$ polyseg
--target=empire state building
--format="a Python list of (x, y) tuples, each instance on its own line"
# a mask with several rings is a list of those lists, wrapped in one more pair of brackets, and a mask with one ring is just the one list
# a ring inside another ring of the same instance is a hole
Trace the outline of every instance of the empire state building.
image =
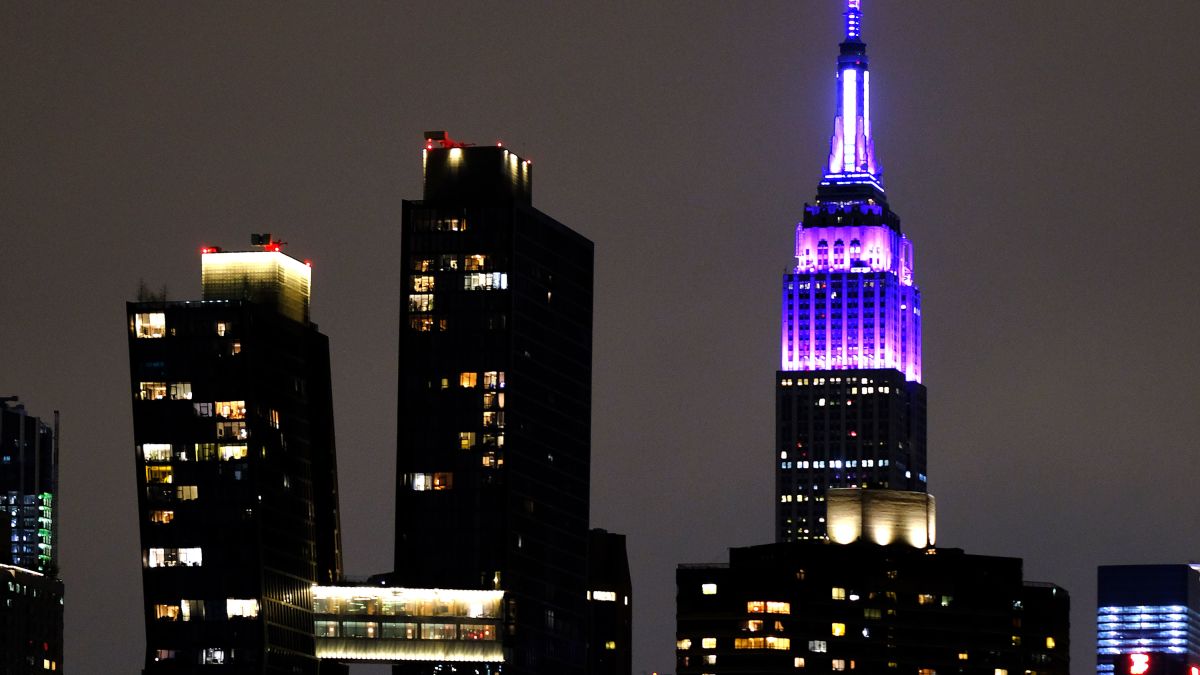
[(837, 106), (828, 160), (813, 204), (807, 204), (795, 232), (794, 268), (782, 278), (781, 364), (776, 379), (776, 540), (785, 541), (827, 538), (827, 492), (835, 488), (877, 488), (926, 494), (926, 391), (921, 382), (921, 297), (914, 275), (913, 246), (902, 232), (900, 217), (890, 209), (873, 143), (868, 60), (862, 36), (861, 0), (847, 0), (844, 35), (837, 62)]

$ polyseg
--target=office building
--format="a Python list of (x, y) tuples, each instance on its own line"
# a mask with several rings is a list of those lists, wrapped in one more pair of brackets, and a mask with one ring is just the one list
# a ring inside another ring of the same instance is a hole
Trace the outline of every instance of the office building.
[(1021, 559), (970, 555), (960, 550), (910, 546), (903, 543), (880, 545), (864, 539), (843, 545), (824, 541), (800, 541), (731, 549), (729, 564), (683, 565), (677, 569), (677, 672), (681, 675), (749, 673), (823, 673), (836, 672), (932, 674), (965, 673), (984, 675), (1067, 675), (1069, 671), (1069, 597), (1057, 586), (1023, 582)]
[(52, 425), (28, 413), (15, 396), (0, 398), (0, 542), (4, 543), (0, 551), (0, 672), (12, 675), (57, 672), (63, 670), (63, 581), (59, 578), (58, 513), (58, 414), (55, 410)]
[(58, 519), (58, 511), (55, 502), (58, 490), (57, 410), (53, 426), (27, 413), (23, 405), (16, 403), (17, 397), (0, 397), (0, 509), (5, 517), (0, 518), (0, 539), (6, 544), (0, 552), (0, 563), (43, 573), (56, 574)]
[(319, 663), (314, 650), (312, 595), (313, 585), (339, 583), (342, 573), (328, 340), (309, 319), (311, 265), (286, 255), (269, 235), (255, 236), (253, 250), (228, 252), (212, 247), (202, 250), (202, 300), (168, 302), (163, 298), (143, 298), (127, 305), (130, 367), (146, 634), (145, 674), (186, 673), (309, 674), (339, 672), (333, 663)]
[[(424, 187), (421, 201), (404, 201), (401, 238), (402, 276), (395, 564), (394, 586), (503, 592), (503, 673), (576, 675), (585, 671), (590, 425), (593, 243), (532, 206), (532, 164), (502, 146), (468, 146), (451, 140), (444, 132), (430, 132), (424, 149)], [(413, 662), (396, 666), (396, 673), (438, 673), (438, 662)]]
[(625, 536), (594, 527), (590, 532), (588, 560), (588, 675), (632, 675), (632, 584), (625, 544)]
[(870, 104), (870, 82), (866, 47), (861, 38), (862, 16), (859, 0), (847, 0), (844, 41), (840, 45), (837, 76), (838, 97), (829, 158), (813, 204), (806, 205), (802, 220), (796, 227), (794, 269), (783, 276), (782, 301), (781, 364), (776, 380), (776, 541), (826, 538), (826, 491), (831, 488), (862, 487), (924, 492), (926, 488), (925, 388), (921, 383), (921, 297), (914, 275), (913, 246), (901, 231), (900, 218), (890, 209), (882, 184), (882, 169), (874, 153)]
[(1136, 565), (1102, 566), (1098, 568), (1097, 654), (1096, 672), (1101, 675), (1200, 675), (1200, 564), (1163, 564), (1159, 565)]

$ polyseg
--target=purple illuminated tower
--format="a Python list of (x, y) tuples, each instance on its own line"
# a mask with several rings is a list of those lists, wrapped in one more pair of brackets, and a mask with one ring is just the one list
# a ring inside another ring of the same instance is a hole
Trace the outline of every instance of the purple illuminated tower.
[(825, 495), (828, 488), (853, 487), (926, 491), (925, 387), (921, 384), (921, 302), (913, 271), (913, 248), (901, 231), (899, 218), (888, 206), (873, 145), (868, 61), (861, 35), (861, 0), (847, 0), (844, 41), (840, 45), (837, 76), (838, 96), (830, 153), (814, 204), (808, 204), (795, 233), (795, 269), (783, 277), (781, 363), (777, 376), (776, 537), (778, 541), (826, 538)]

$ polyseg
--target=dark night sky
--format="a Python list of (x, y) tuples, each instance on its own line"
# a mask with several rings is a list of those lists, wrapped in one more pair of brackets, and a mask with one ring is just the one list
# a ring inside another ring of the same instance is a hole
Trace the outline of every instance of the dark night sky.
[[(535, 205), (596, 241), (592, 524), (628, 534), (636, 594), (634, 670), (673, 670), (674, 565), (726, 559), (726, 547), (768, 542), (772, 535), (773, 380), (778, 361), (778, 288), (802, 206), (814, 193), (832, 122), (839, 1), (552, 3), (4, 3), (0, 14), (0, 394), (19, 394), (36, 414), (63, 411), (63, 567), (67, 588), (67, 664), (81, 673), (136, 673), (143, 641), (124, 307), (143, 279), (181, 299), (199, 296), (199, 246), (242, 246), (251, 231), (277, 232), (314, 265), (314, 317), (331, 338), (347, 568), (359, 574), (391, 568), (400, 199), (419, 197), (421, 131), (440, 128), (479, 144), (502, 140), (535, 163)], [(891, 202), (916, 246), (916, 275), (924, 294), (926, 384), (929, 388), (930, 484), (939, 501), (939, 543), (978, 553), (1025, 557), (1027, 577), (1064, 584), (1072, 593), (1075, 673), (1092, 670), (1095, 565), (1197, 559), (1200, 392), (1196, 191), (1200, 68), (1194, 47), (1200, 2), (1095, 0), (976, 2), (867, 0), (865, 34), (873, 61), (874, 126)]]

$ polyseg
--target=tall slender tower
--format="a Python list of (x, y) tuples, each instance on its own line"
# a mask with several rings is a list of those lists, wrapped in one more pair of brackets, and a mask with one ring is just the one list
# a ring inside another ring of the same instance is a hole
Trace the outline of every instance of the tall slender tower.
[(776, 537), (778, 541), (826, 538), (826, 493), (831, 488), (880, 488), (926, 492), (925, 388), (921, 383), (921, 297), (913, 275), (913, 247), (901, 231), (899, 217), (889, 208), (873, 144), (868, 61), (862, 36), (861, 0), (846, 0), (845, 37), (840, 46), (837, 75), (837, 107), (828, 161), (813, 204), (806, 204), (802, 222), (796, 226), (794, 270), (783, 276), (782, 299), (781, 366), (777, 374)]
[(256, 251), (202, 251), (203, 300), (171, 302), (151, 298), (127, 305), (131, 384), (147, 642), (144, 673), (210, 673), (314, 675), (339, 671), (337, 665), (318, 662), (315, 651), (312, 587), (341, 581), (341, 559), (328, 340), (309, 319), (310, 266), (283, 253), (269, 235), (255, 236)]
[[(404, 202), (401, 238), (403, 289), (401, 312), (395, 583), (406, 586), (504, 591), (504, 673), (582, 675), (585, 665), (590, 426), (593, 247), (591, 242), (531, 205), (532, 164), (501, 146), (467, 146), (450, 140), (444, 132), (430, 132), (425, 149), (423, 199)], [(396, 666), (396, 673), (449, 673), (449, 666), (413, 663)], [(483, 664), (472, 672), (492, 672)]]

